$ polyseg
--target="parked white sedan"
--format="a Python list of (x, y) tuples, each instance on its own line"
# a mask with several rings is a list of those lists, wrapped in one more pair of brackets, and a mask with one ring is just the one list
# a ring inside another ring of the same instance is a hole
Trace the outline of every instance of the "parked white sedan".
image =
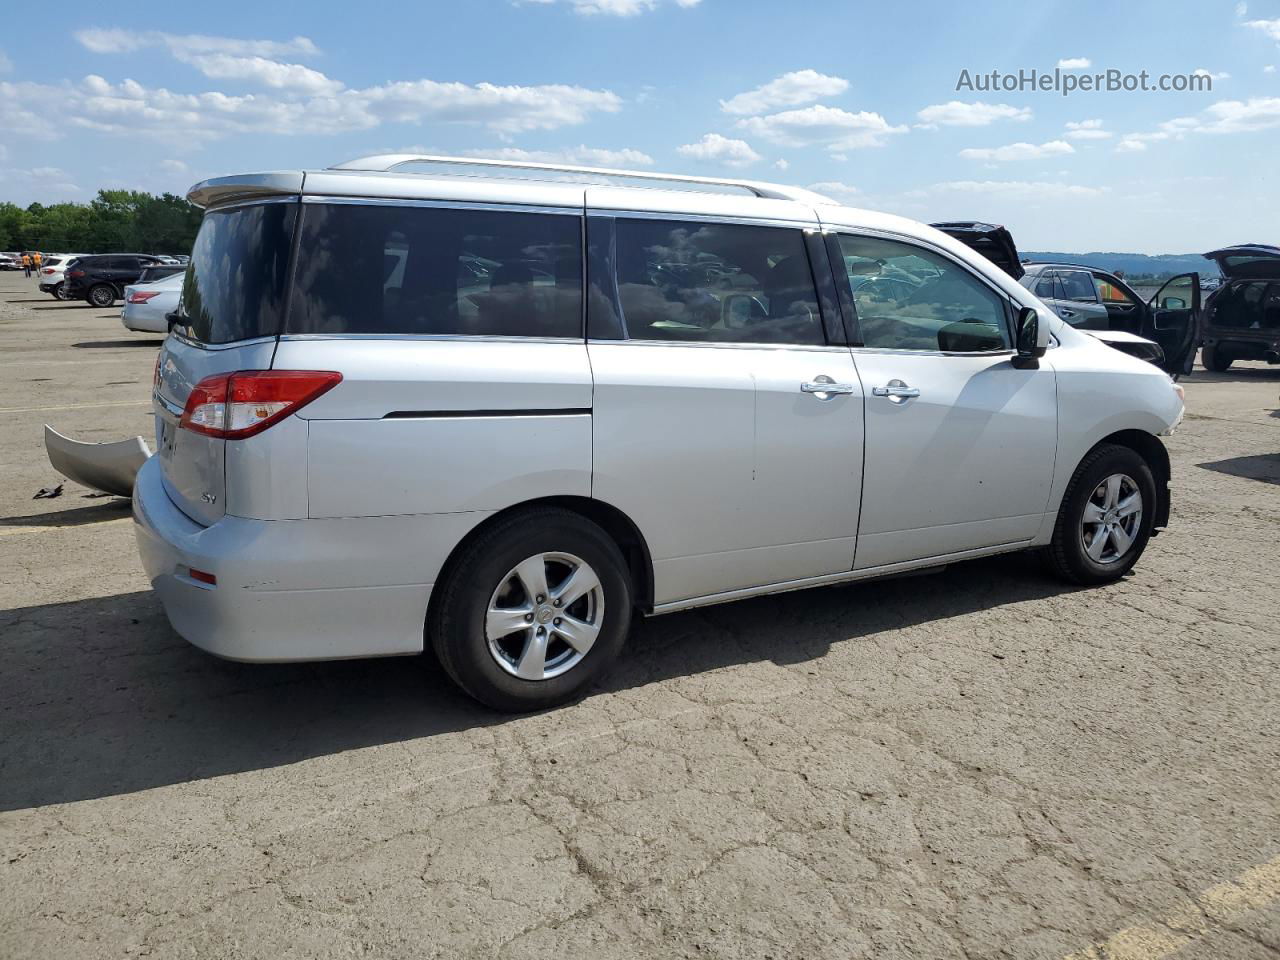
[(121, 316), (123, 325), (130, 331), (168, 333), (167, 315), (177, 309), (181, 296), (185, 274), (179, 273), (155, 282), (127, 286), (124, 291), (125, 304)]

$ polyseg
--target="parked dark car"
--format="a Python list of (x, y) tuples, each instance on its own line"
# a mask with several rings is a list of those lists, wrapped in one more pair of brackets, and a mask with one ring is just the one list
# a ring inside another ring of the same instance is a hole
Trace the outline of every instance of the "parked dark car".
[(144, 267), (136, 283), (142, 284), (151, 283), (176, 274), (185, 272), (187, 266), (179, 264), (160, 263)]
[(1158, 366), (1175, 377), (1190, 371), (1200, 336), (1200, 297), (1198, 273), (1184, 274), (1169, 280), (1150, 301), (1145, 301), (1117, 275), (1085, 265), (1021, 262), (1011, 234), (1005, 227), (976, 221), (962, 221), (931, 224), (990, 259), (1031, 291), (1066, 322), (1118, 350)]
[(105, 254), (80, 257), (69, 264), (64, 274), (64, 291), (69, 299), (85, 300), (90, 305), (101, 308), (111, 306), (115, 301), (123, 298), (124, 287), (137, 282), (144, 269), (160, 262), (154, 256), (137, 254)]
[(1235, 360), (1264, 360), (1272, 364), (1280, 363), (1280, 247), (1257, 244), (1246, 244), (1224, 248), (1204, 254), (1218, 263), (1225, 282), (1206, 299), (1204, 311), (1202, 362), (1206, 369), (1219, 372), (1227, 370)]

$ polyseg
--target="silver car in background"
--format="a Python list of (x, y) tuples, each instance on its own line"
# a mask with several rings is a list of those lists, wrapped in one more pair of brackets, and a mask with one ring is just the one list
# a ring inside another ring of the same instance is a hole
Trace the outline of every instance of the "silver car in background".
[(168, 333), (167, 317), (178, 308), (182, 294), (185, 273), (177, 273), (158, 281), (127, 286), (124, 290), (124, 305), (121, 316), (123, 326), (127, 329), (140, 332)]

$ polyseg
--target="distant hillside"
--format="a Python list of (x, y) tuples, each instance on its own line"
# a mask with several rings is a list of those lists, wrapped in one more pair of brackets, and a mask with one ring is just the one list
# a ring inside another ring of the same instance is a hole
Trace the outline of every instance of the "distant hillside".
[(1197, 254), (1170, 254), (1151, 256), (1134, 253), (1094, 252), (1081, 254), (1073, 253), (1030, 251), (1021, 251), (1020, 256), (1024, 259), (1062, 262), (1087, 265), (1111, 272), (1120, 272), (1127, 276), (1166, 277), (1184, 273), (1197, 272), (1206, 277), (1217, 277), (1219, 273), (1216, 263)]

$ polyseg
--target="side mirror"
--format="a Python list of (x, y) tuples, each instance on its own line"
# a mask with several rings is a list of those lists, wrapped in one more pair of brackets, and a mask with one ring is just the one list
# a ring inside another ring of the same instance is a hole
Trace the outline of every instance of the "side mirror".
[(1016, 354), (1012, 362), (1014, 367), (1021, 369), (1039, 369), (1039, 358), (1045, 355), (1048, 343), (1042, 342), (1040, 335), (1039, 314), (1035, 308), (1023, 307), (1018, 312), (1016, 323)]

